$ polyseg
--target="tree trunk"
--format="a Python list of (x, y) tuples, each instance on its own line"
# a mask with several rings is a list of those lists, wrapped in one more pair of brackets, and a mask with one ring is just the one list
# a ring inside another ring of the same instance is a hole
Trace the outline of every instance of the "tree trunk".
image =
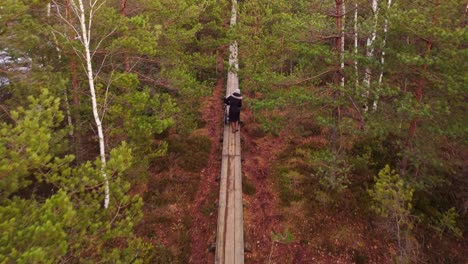
[[(333, 93), (333, 99), (338, 100), (340, 93), (338, 88), (341, 84), (342, 78), (340, 66), (340, 62), (342, 57), (342, 34), (337, 34), (336, 41), (336, 45), (335, 47), (337, 52), (338, 58), (336, 65), (335, 75), (334, 79), (335, 87)], [(332, 150), (337, 149), (337, 145), (338, 139), (337, 129), (340, 123), (340, 106), (335, 106), (332, 111), (332, 116), (336, 123), (331, 132), (331, 142), (330, 146)], [(335, 13), (336, 20), (336, 24), (337, 32), (342, 32), (342, 8), (343, 0), (335, 0), (336, 6), (336, 15)]]
[[(384, 37), (382, 42), (381, 63), (381, 70), (378, 82), (378, 87), (380, 87), (383, 79), (383, 73), (385, 61), (385, 49), (387, 37), (388, 27), (388, 20), (389, 19), (385, 18), (384, 27)], [(378, 102), (379, 98), (378, 94), (374, 97), (373, 109), (374, 113), (377, 109)], [(392, 0), (388, 0), (387, 5), (387, 10), (389, 10), (392, 4)]]
[(346, 7), (345, 2), (346, 1), (342, 0), (341, 7), (342, 20), (341, 23), (341, 29), (340, 58), (341, 65), (340, 66), (341, 82), (341, 86), (344, 87), (345, 83), (344, 71), (344, 67), (345, 53), (344, 55), (345, 47), (345, 21), (346, 15), (345, 17), (346, 11)]
[[(74, 108), (73, 115), (75, 120), (74, 137), (73, 136), (74, 142), (76, 160), (79, 162), (83, 159), (80, 157), (82, 157), (80, 149), (82, 140), (81, 139), (81, 132), (79, 128), (81, 123), (81, 117), (79, 112), (80, 106), (80, 95), (78, 78), (77, 71), (77, 66), (76, 57), (72, 54), (70, 54), (70, 72), (72, 88), (72, 93), (73, 110)], [(72, 27), (73, 23), (73, 17), (70, 0), (65, 0), (68, 24), (68, 38), (71, 43), (75, 40), (75, 33)]]
[(47, 3), (46, 8), (46, 13), (47, 17), (50, 17), (51, 13), (51, 3), (49, 3), (51, 2)]
[[(83, 4), (83, 0), (78, 0), (79, 5), (79, 9), (77, 9), (79, 14), (78, 18), (81, 26), (82, 42), (84, 46), (85, 52), (85, 57), (87, 68), (86, 68), (89, 85), (91, 94), (92, 104), (93, 113), (98, 133), (100, 153), (101, 163), (101, 172), (104, 180), (105, 194), (104, 204), (104, 208), (108, 208), (110, 196), (109, 191), (109, 183), (106, 172), (106, 165), (105, 144), (102, 123), (98, 113), (96, 96), (94, 82), (94, 76), (91, 57), (90, 48), (91, 27), (92, 23), (93, 15), (93, 10), (91, 5), (90, 15), (89, 13), (88, 21), (86, 21), (85, 10)], [(75, 5), (75, 4), (72, 0), (72, 4)]]
[[(336, 27), (338, 32), (342, 32), (342, 15), (341, 13), (343, 0), (335, 0), (336, 4)], [(341, 61), (342, 53), (341, 51), (342, 47), (342, 34), (337, 34), (335, 48), (337, 52), (338, 56), (338, 61)], [(335, 84), (340, 84), (341, 80), (340, 63), (336, 64), (335, 76), (334, 81), (335, 79)]]
[[(126, 8), (127, 0), (120, 0), (120, 14), (122, 17), (126, 17)], [(130, 66), (128, 52), (124, 52), (124, 66), (125, 72), (129, 72), (130, 70)]]
[[(427, 71), (427, 63), (423, 63), (421, 70), (421, 75), (417, 82), (417, 86), (413, 94), (414, 94), (416, 100), (419, 105), (422, 100), (424, 94), (425, 80), (425, 76), (424, 76)], [(406, 147), (409, 148), (410, 144), (416, 133), (417, 127), (417, 122), (418, 122), (417, 118), (413, 118), (410, 124), (408, 132), (408, 138), (406, 142)], [(425, 57), (429, 56), (433, 45), (432, 38), (432, 34), (429, 38), (424, 40), (426, 44), (424, 52), (422, 56)], [(401, 171), (401, 175), (405, 175), (408, 164), (408, 158), (405, 156), (402, 161)], [(435, 2), (435, 9), (432, 18), (432, 24), (436, 23), (437, 18), (437, 14), (439, 2)]]
[[(372, 0), (372, 10), (374, 14), (374, 22), (371, 35), (367, 38), (366, 49), (366, 56), (367, 60), (371, 60), (374, 56), (374, 44), (377, 37), (378, 14), (379, 10), (378, 6), (379, 0)], [(370, 84), (372, 72), (371, 68), (367, 65), (365, 68), (364, 77), (363, 83), (366, 89), (366, 91), (365, 95), (366, 99), (369, 97), (370, 89)], [(367, 112), (368, 111), (368, 107), (367, 102), (364, 106), (364, 110)]]
[(354, 60), (355, 78), (356, 78), (355, 83), (355, 87), (356, 89), (359, 85), (359, 80), (358, 63), (357, 59), (358, 53), (358, 11), (358, 4), (356, 1), (355, 5), (354, 18), (354, 53), (355, 57)]

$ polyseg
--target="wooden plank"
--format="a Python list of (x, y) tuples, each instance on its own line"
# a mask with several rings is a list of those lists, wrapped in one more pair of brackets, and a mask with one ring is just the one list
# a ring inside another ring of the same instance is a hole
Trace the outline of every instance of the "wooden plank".
[(236, 156), (240, 156), (241, 154), (241, 148), (240, 131), (238, 131), (235, 136), (235, 154)]
[(243, 226), (242, 182), (240, 147), (240, 133), (232, 133), (229, 127), (225, 126), (224, 132), (223, 153), (221, 169), (220, 195), (219, 197), (218, 222), (215, 263), (232, 264), (230, 263), (240, 264), (244, 264), (244, 249)]
[[(235, 197), (234, 201), (235, 205), (235, 215), (234, 219), (235, 223), (234, 222), (235, 230), (235, 258), (234, 263), (239, 264), (244, 263), (244, 247), (243, 224), (243, 211), (242, 188), (242, 184), (241, 161), (241, 157), (236, 155), (235, 160), (235, 170), (234, 174), (235, 182), (235, 190), (234, 188)], [(240, 149), (240, 144), (236, 147)]]
[(235, 194), (234, 190), (235, 178), (233, 174), (235, 167), (234, 157), (228, 157), (228, 159), (227, 190), (228, 191), (227, 196), (226, 211), (227, 209), (226, 222), (225, 247), (225, 263), (235, 263), (235, 218)]
[(224, 250), (217, 250), (225, 248), (225, 232), (226, 224), (225, 220), (226, 214), (226, 206), (227, 184), (227, 173), (228, 159), (223, 157), (221, 167), (220, 191), (218, 202), (218, 220), (217, 233), (216, 248), (215, 263), (224, 263)]
[(229, 154), (228, 150), (229, 144), (229, 137), (231, 133), (230, 131), (230, 127), (229, 125), (225, 125), (224, 127), (223, 138), (223, 143), (222, 156), (227, 155)]
[[(217, 239), (216, 244), (215, 263), (226, 264), (244, 264), (243, 216), (242, 191), (241, 154), (240, 133), (232, 133), (229, 125), (225, 125), (224, 132), (222, 156), (221, 175), (218, 216)], [(238, 65), (237, 55), (238, 51), (237, 42), (233, 42), (229, 47), (230, 53), (229, 60), (229, 64), (234, 70), (228, 72), (227, 81), (226, 96), (231, 95), (235, 90), (239, 88), (239, 80), (237, 75)], [(236, 10), (234, 1), (232, 7), (231, 25), (236, 24)]]
[(236, 142), (235, 138), (237, 133), (232, 133), (231, 131), (229, 138), (229, 150), (228, 152), (230, 156), (235, 156), (236, 154)]

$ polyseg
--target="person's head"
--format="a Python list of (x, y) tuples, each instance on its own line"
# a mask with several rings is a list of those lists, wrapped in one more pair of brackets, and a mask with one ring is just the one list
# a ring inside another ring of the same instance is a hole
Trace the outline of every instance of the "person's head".
[(234, 93), (241, 94), (240, 89), (235, 89)]

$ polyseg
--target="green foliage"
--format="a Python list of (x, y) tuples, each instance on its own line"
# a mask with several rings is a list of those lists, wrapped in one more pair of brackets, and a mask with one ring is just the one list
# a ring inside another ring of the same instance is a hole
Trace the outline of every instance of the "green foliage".
[(410, 232), (413, 226), (413, 222), (410, 217), (412, 208), (413, 190), (395, 171), (390, 169), (390, 166), (386, 165), (379, 173), (375, 179), (376, 183), (373, 189), (367, 190), (374, 203), (371, 208), (378, 214), (388, 219), (388, 221), (393, 225), (393, 232), (398, 242), (399, 255), (397, 260), (404, 263), (408, 262), (412, 253), (408, 250), (411, 248), (411, 239)]
[(109, 114), (114, 124), (122, 124), (118, 127), (113, 126), (112, 134), (117, 135), (125, 134), (132, 146), (137, 150), (148, 155), (163, 155), (165, 152), (164, 144), (159, 151), (155, 151), (153, 145), (148, 143), (154, 140), (155, 136), (161, 133), (174, 124), (173, 115), (179, 111), (173, 99), (167, 94), (157, 94), (151, 95), (150, 90), (147, 88), (141, 91), (133, 91), (117, 98), (117, 104), (113, 104), (109, 110)]
[(29, 103), (28, 108), (19, 107), (16, 111), (11, 111), (11, 117), (14, 124), (0, 123), (0, 175), (4, 175), (0, 183), (1, 196), (6, 197), (25, 187), (32, 182), (28, 178), (32, 172), (40, 169), (52, 160), (51, 149), (50, 143), (53, 141), (52, 129), (56, 128), (58, 123), (63, 120), (63, 115), (59, 110), (59, 99), (49, 96), (48, 91), (44, 89), (39, 98), (28, 97)]
[(121, 50), (138, 54), (154, 56), (157, 52), (157, 42), (159, 38), (161, 31), (161, 25), (156, 25), (152, 26), (149, 20), (148, 16), (141, 15), (137, 15), (132, 17), (126, 17), (122, 18), (122, 25), (119, 29), (122, 37), (113, 40), (110, 48)]
[(301, 200), (301, 196), (297, 189), (300, 180), (305, 177), (297, 171), (291, 171), (289, 168), (286, 167), (277, 169), (277, 189), (279, 192), (279, 196), (283, 205), (290, 206), (292, 202), (296, 201)]
[(353, 165), (353, 170), (362, 175), (371, 173), (373, 175), (378, 174), (379, 171), (388, 164), (393, 167), (398, 165), (399, 159), (398, 153), (401, 153), (400, 139), (396, 136), (392, 134), (384, 135), (373, 137), (368, 137), (360, 138), (359, 141), (354, 144), (348, 156), (349, 163)]
[(69, 198), (65, 192), (61, 190), (49, 198), (43, 203), (33, 200), (27, 200), (16, 198), (7, 201), (0, 208), (0, 228), (1, 232), (0, 255), (0, 262), (5, 263), (13, 262), (22, 263), (48, 263), (55, 259), (59, 259), (64, 256), (69, 248), (66, 231), (72, 226), (73, 220), (77, 215)]
[[(61, 135), (58, 123), (64, 117), (59, 108), (59, 100), (49, 95), (45, 89), (38, 98), (29, 97), (30, 105), (26, 108), (20, 107), (11, 113), (14, 124), (0, 123), (1, 169), (6, 178), (2, 179), (0, 189), (1, 200), (0, 205), (0, 228), (3, 241), (0, 248), (0, 261), (23, 263), (65, 261), (88, 262), (93, 263), (97, 261), (112, 262), (120, 261), (127, 262), (137, 257), (138, 262), (145, 257), (148, 246), (132, 234), (134, 225), (141, 216), (141, 198), (127, 194), (130, 188), (129, 184), (124, 178), (125, 172), (132, 164), (132, 152), (125, 143), (111, 151), (106, 174), (110, 176), (111, 202), (107, 211), (102, 208), (104, 189), (99, 158), (94, 163), (88, 162), (77, 166), (72, 163), (74, 158), (70, 155), (62, 157), (56, 156), (52, 151), (55, 147), (54, 143), (61, 139), (53, 138)], [(51, 194), (32, 192), (29, 188), (35, 186), (42, 181), (52, 187)]]
[(374, 188), (368, 191), (370, 196), (375, 202), (372, 208), (380, 215), (384, 217), (407, 216), (410, 214), (412, 206), (413, 189), (393, 170), (390, 169), (390, 166), (386, 165), (379, 173), (375, 179), (376, 181)]
[(282, 232), (275, 233), (273, 232), (271, 233), (272, 241), (279, 243), (286, 244), (294, 242), (294, 237), (289, 230), (290, 229), (286, 229), (283, 234)]
[(459, 239), (463, 237), (463, 233), (457, 225), (457, 220), (459, 216), (454, 207), (453, 207), (448, 210), (440, 215), (440, 219), (437, 220), (435, 228), (439, 233), (441, 236), (445, 231), (449, 231)]
[(328, 150), (325, 150), (314, 153), (310, 160), (311, 164), (315, 167), (315, 172), (311, 175), (318, 178), (319, 182), (324, 190), (331, 192), (341, 192), (347, 188), (349, 183), (349, 174), (351, 167), (347, 164), (346, 160), (339, 156), (338, 154)]
[[(2, 0), (0, 12), (0, 45), (15, 62), (0, 66), (0, 76), (8, 78), (11, 84), (0, 89), (2, 104), (0, 131), (0, 195), (1, 225), (9, 230), (1, 244), (2, 262), (61, 262), (132, 262), (131, 256), (138, 255), (145, 259), (146, 245), (132, 235), (132, 228), (141, 212), (139, 199), (128, 195), (130, 184), (143, 184), (151, 163), (161, 167), (177, 165), (191, 174), (199, 172), (206, 164), (210, 147), (209, 138), (182, 137), (203, 125), (200, 119), (201, 98), (210, 94), (221, 73), (217, 58), (233, 39), (239, 43), (241, 86), (253, 115), (257, 135), (287, 135), (292, 144), (313, 138), (332, 139), (332, 148), (323, 151), (325, 143), (294, 146), (295, 151), (286, 153), (276, 171), (275, 182), (284, 205), (306, 198), (309, 205), (314, 201), (334, 206), (339, 194), (350, 186), (346, 194), (364, 200), (369, 198), (361, 193), (377, 172), (376, 185), (369, 191), (376, 213), (389, 218), (402, 217), (401, 227), (409, 231), (412, 224), (430, 225), (417, 231), (435, 230), (445, 240), (448, 232), (459, 238), (468, 219), (463, 213), (465, 182), (457, 180), (464, 174), (467, 140), (466, 97), (467, 65), (465, 3), (460, 0), (435, 1), (407, 0), (397, 1), (389, 8), (381, 0), (373, 58), (367, 58), (365, 43), (374, 25), (374, 16), (367, 1), (358, 0), (358, 52), (354, 54), (351, 34), (345, 36), (345, 86), (341, 87), (334, 82), (339, 59), (335, 46), (336, 20), (327, 13), (335, 8), (335, 2), (314, 0), (278, 1), (256, 0), (238, 2), (238, 25), (228, 28), (231, 1), (162, 0), (158, 1), (137, 0), (128, 2), (125, 16), (120, 12), (118, 1), (106, 1), (97, 12), (92, 24), (91, 47), (95, 69), (99, 113), (103, 118), (107, 145), (111, 147), (108, 174), (111, 178), (112, 206), (106, 211), (101, 210), (103, 180), (99, 170), (99, 160), (94, 160), (95, 138), (89, 122), (93, 122), (82, 69), (81, 46), (65, 21), (58, 16), (57, 10), (66, 18), (65, 7), (52, 8), (48, 17), (46, 5), (51, 1), (27, 0)], [(167, 248), (159, 247), (156, 255), (146, 257), (149, 263), (188, 262), (188, 237), (185, 229), (178, 236), (184, 247), (179, 259)], [(155, 206), (162, 206), (173, 201), (164, 195), (175, 182), (166, 178), (154, 183)], [(362, 105), (379, 97), (377, 111), (362, 112)], [(371, 83), (369, 88), (361, 83), (366, 66), (371, 70)], [(353, 16), (346, 15), (345, 32), (353, 32)], [(53, 216), (53, 210), (67, 211), (75, 217)], [(388, 34), (383, 48), (383, 22), (388, 19)], [(85, 158), (73, 159), (72, 151), (90, 153)], [(434, 261), (455, 260), (459, 258), (437, 256)], [(421, 222), (413, 222), (408, 215), (412, 210)], [(414, 93), (421, 86), (422, 100), (415, 99)], [(68, 138), (68, 120), (76, 133)], [(353, 65), (354, 58), (358, 63), (357, 77)], [(386, 168), (400, 168), (399, 175)], [(245, 180), (245, 192), (253, 192)], [(432, 43), (431, 51), (426, 52), (428, 40)], [(346, 2), (350, 14), (354, 3)], [(381, 70), (383, 74), (382, 84), (377, 81)], [(379, 61), (385, 50), (385, 65)], [(407, 132), (414, 123), (415, 134)], [(26, 236), (33, 237), (28, 248)], [(366, 261), (355, 255), (355, 262)], [(171, 159), (160, 158), (168, 152)], [(79, 89), (70, 93), (70, 86)], [(42, 231), (47, 226), (51, 234)], [(57, 247), (50, 246), (55, 239)]]

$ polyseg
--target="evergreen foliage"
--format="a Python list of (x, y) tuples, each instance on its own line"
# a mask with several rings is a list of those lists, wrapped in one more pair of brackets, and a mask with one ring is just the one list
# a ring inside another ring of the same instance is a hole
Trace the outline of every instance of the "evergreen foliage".
[[(466, 243), (468, 181), (465, 177), (468, 121), (466, 117), (467, 73), (467, 17), (466, 0), (422, 0), (378, 1), (377, 13), (372, 12), (371, 1), (267, 0), (238, 1), (238, 25), (229, 29), (230, 1), (163, 0), (96, 1), (90, 45), (99, 117), (103, 122), (111, 200), (107, 211), (102, 208), (104, 190), (97, 134), (95, 130), (81, 40), (74, 28), (78, 28), (78, 20), (68, 1), (2, 0), (0, 7), (0, 263), (101, 262), (115, 263), (189, 261), (187, 226), (183, 227), (179, 238), (183, 256), (175, 256), (154, 237), (153, 247), (136, 235), (135, 228), (143, 214), (141, 195), (152, 172), (176, 167), (198, 179), (210, 156), (211, 140), (205, 136), (189, 134), (203, 126), (200, 115), (205, 96), (210, 95), (219, 77), (224, 75), (220, 61), (231, 41), (238, 41), (242, 92), (260, 137), (283, 137), (288, 147), (275, 166), (274, 181), (282, 204), (289, 208), (304, 201), (308, 208), (356, 213), (380, 223), (389, 223), (399, 250), (396, 261), (428, 261), (436, 254), (429, 249), (433, 241), (442, 240), (448, 248), (458, 240)], [(179, 184), (175, 179), (162, 178), (149, 184), (144, 199), (161, 209), (171, 200), (159, 198), (168, 186)], [(298, 236), (293, 230), (272, 235), (272, 241), (290, 243)], [(436, 261), (456, 262), (458, 256), (437, 256)], [(199, 183), (191, 178), (190, 194), (195, 193)], [(347, 10), (345, 18), (336, 7), (343, 3)], [(338, 46), (343, 28), (344, 51)], [(246, 186), (245, 193), (252, 194), (257, 189)], [(375, 41), (368, 43), (375, 30)], [(356, 253), (356, 259), (368, 259)], [(357, 7), (357, 22), (353, 15)], [(381, 232), (380, 226), (372, 232)]]
[[(73, 155), (58, 156), (54, 154), (55, 142), (66, 134), (57, 132), (59, 122), (64, 118), (59, 108), (60, 100), (49, 95), (44, 89), (39, 98), (29, 97), (30, 105), (26, 108), (20, 107), (11, 113), (14, 124), (1, 123), (1, 168), (2, 178), (1, 193), (0, 223), (3, 241), (0, 255), (2, 262), (30, 263), (35, 262), (49, 262), (62, 259), (92, 262), (97, 259), (112, 262), (119, 260), (133, 259), (134, 254), (144, 254), (147, 249), (146, 245), (132, 234), (134, 224), (140, 216), (141, 199), (127, 194), (130, 187), (129, 183), (122, 177), (132, 162), (132, 153), (124, 142), (121, 147), (112, 150), (107, 168), (112, 177), (111, 190), (115, 199), (108, 210), (102, 210), (103, 185), (98, 159), (93, 163), (87, 162), (79, 166), (72, 166)], [(105, 245), (120, 242), (118, 247), (112, 248)]]

